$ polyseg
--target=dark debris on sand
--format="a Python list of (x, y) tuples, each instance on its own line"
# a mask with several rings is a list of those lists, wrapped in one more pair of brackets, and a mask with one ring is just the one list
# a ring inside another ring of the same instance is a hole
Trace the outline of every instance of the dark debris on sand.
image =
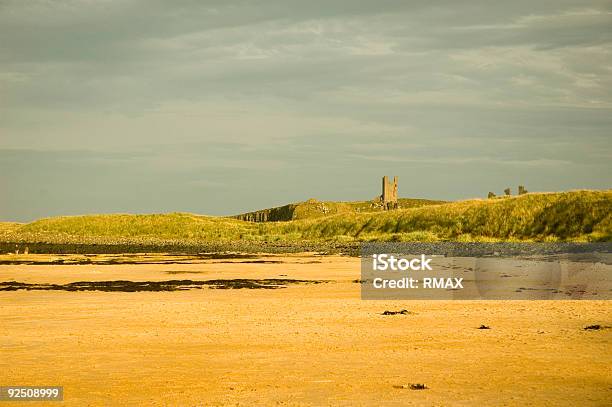
[(401, 389), (420, 390), (424, 390), (429, 388), (424, 384), (420, 383), (411, 383), (409, 384), (401, 385), (397, 385), (393, 386), (394, 388)]
[(406, 315), (411, 313), (408, 310), (404, 309), (403, 309), (399, 311), (392, 311), (386, 310), (381, 314), (384, 315), (399, 315), (397, 314)]
[(214, 289), (274, 289), (285, 288), (290, 284), (317, 284), (324, 281), (308, 280), (282, 279), (232, 279), (228, 280), (220, 279), (215, 280), (179, 280), (157, 281), (127, 281), (123, 280), (109, 281), (88, 281), (74, 282), (66, 284), (44, 284), (24, 283), (11, 281), (5, 282), (0, 282), (0, 291), (35, 290), (83, 291), (131, 292), (150, 291), (172, 291), (196, 289), (200, 289), (205, 286)]
[(599, 324), (592, 324), (594, 325), (589, 325), (585, 327), (584, 326), (584, 330), (601, 330), (611, 328), (608, 326), (603, 326)]

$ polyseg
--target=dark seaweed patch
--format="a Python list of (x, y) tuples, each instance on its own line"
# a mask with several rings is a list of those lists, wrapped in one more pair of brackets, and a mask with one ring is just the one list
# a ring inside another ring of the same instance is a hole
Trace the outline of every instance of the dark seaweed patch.
[(399, 311), (391, 311), (387, 310), (382, 313), (382, 315), (396, 315), (400, 314), (402, 315), (406, 315), (410, 313), (408, 310), (404, 309), (403, 309)]
[(28, 259), (6, 259), (0, 260), (0, 265), (70, 265), (93, 264), (102, 265), (133, 264), (189, 264), (195, 261), (208, 260), (223, 260), (218, 263), (231, 262), (226, 260), (242, 260), (237, 263), (281, 263), (280, 261), (268, 260), (248, 260), (251, 259), (257, 259), (260, 255), (245, 253), (210, 253), (188, 254), (179, 254), (171, 255), (167, 258), (162, 254), (156, 255), (154, 260), (147, 258), (147, 255), (126, 253), (122, 253), (112, 257), (96, 257), (95, 255), (87, 254), (82, 258), (63, 258), (50, 260)]
[(424, 390), (429, 388), (424, 384), (422, 383), (409, 383), (411, 384), (397, 385), (392, 386), (397, 389), (401, 389), (420, 390)]
[(150, 291), (172, 291), (196, 289), (200, 289), (206, 287), (213, 289), (274, 289), (285, 288), (290, 284), (317, 284), (324, 281), (306, 280), (282, 279), (218, 279), (216, 280), (179, 280), (157, 281), (129, 281), (125, 280), (107, 281), (88, 281), (74, 282), (66, 284), (35, 284), (16, 282), (0, 282), (0, 291), (35, 290), (82, 291), (131, 292)]
[(594, 325), (589, 325), (585, 327), (584, 326), (584, 330), (601, 330), (608, 329), (611, 327), (609, 326), (605, 326), (598, 324), (592, 324)]

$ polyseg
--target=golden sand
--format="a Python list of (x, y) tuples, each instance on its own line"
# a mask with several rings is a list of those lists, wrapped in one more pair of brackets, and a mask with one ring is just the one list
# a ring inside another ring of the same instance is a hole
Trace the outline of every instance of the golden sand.
[[(176, 279), (287, 278), (331, 281), (324, 284), (291, 285), (282, 289), (229, 290), (209, 289), (167, 292), (99, 292), (21, 291), (0, 292), (0, 385), (64, 385), (64, 405), (414, 405), (607, 405), (612, 397), (612, 330), (584, 331), (587, 324), (612, 325), (612, 309), (607, 301), (364, 301), (360, 299), (359, 259), (339, 256), (268, 256), (281, 263), (199, 262), (188, 264), (46, 265), (0, 265), (0, 281), (51, 283), (110, 280), (155, 281)], [(410, 310), (410, 314), (381, 315), (385, 310)], [(410, 383), (425, 383), (426, 390), (410, 390)], [(482, 323), (491, 327), (490, 331), (477, 329)]]

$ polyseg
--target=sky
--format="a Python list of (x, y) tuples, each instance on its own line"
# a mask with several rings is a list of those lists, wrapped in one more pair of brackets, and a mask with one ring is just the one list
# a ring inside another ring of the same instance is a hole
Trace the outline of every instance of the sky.
[(612, 1), (565, 0), (463, 1), (318, 0), (220, 1), (72, 1), (0, 0), (0, 220), (25, 222), (42, 217), (96, 213), (146, 213), (189, 212), (222, 216), (314, 198), (322, 200), (366, 200), (379, 196), (382, 175), (399, 176), (399, 196), (454, 200), (479, 197), (523, 184), (531, 191), (612, 188)]

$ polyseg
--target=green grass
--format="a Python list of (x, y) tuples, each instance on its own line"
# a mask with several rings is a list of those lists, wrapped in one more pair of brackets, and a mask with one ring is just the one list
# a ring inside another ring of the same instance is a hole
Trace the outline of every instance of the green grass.
[(212, 217), (180, 213), (165, 214), (138, 215), (120, 214), (96, 215), (58, 217), (43, 219), (21, 226), (17, 231), (18, 233), (43, 236), (85, 237), (114, 238), (135, 238), (148, 237), (165, 240), (185, 240), (240, 239), (242, 234), (251, 232), (254, 224), (221, 217)]
[[(247, 213), (234, 216), (234, 218), (243, 220), (252, 219), (260, 219), (264, 217), (269, 221), (284, 221), (320, 218), (336, 214), (364, 213), (369, 212), (382, 212), (383, 208), (374, 201), (360, 201), (346, 202), (320, 201), (313, 199), (307, 201), (290, 204), (279, 207), (271, 208)], [(400, 198), (398, 201), (400, 208), (405, 209), (445, 203), (445, 201), (421, 199)]]
[(611, 241), (612, 191), (572, 191), (574, 192), (529, 194), (517, 197), (487, 200), (470, 200), (374, 214), (350, 214), (335, 215), (321, 219), (286, 223), (279, 228), (285, 233), (299, 233), (303, 239), (327, 239), (340, 236), (347, 238), (363, 240), (464, 240), (468, 241), (487, 240), (582, 240)]
[[(283, 222), (248, 222), (232, 218), (212, 217), (180, 213), (152, 215), (95, 215), (48, 218), (26, 224), (0, 223), (0, 240), (8, 242), (88, 243), (109, 244), (130, 242), (139, 243), (258, 241), (276, 242), (323, 241), (433, 241), (446, 240), (471, 241), (612, 241), (612, 190), (602, 191), (576, 191), (557, 193), (532, 193), (522, 196), (485, 200), (480, 199), (438, 204), (415, 202), (414, 207), (384, 212), (368, 212), (357, 210), (362, 203), (334, 203), (334, 209), (323, 214), (311, 212), (309, 206), (294, 209), (295, 220)], [(316, 206), (322, 203), (310, 201), (309, 205)]]
[(0, 239), (2, 239), (2, 236), (10, 234), (15, 232), (19, 229), (22, 224), (13, 222), (0, 222)]

